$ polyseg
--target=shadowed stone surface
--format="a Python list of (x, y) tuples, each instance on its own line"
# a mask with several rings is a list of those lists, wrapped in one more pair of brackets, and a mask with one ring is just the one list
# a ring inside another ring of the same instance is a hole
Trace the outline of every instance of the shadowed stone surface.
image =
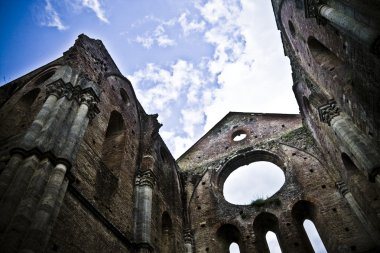
[[(187, 252), (228, 253), (231, 243), (238, 243), (241, 253), (270, 252), (264, 235), (269, 231), (275, 232), (282, 252), (301, 253), (314, 252), (302, 224), (307, 219), (314, 223), (328, 252), (379, 252), (380, 232), (380, 78), (380, 65), (378, 35), (380, 24), (380, 4), (369, 1), (352, 1), (272, 0), (276, 21), (281, 34), (285, 53), (290, 59), (293, 73), (293, 89), (300, 108), (300, 115), (230, 112), (176, 161), (159, 135), (160, 124), (156, 115), (147, 115), (137, 99), (131, 84), (120, 72), (100, 40), (95, 40), (81, 34), (73, 46), (58, 59), (0, 87), (0, 252)], [(268, 161), (278, 166), (285, 174), (285, 182), (281, 189), (268, 199), (248, 205), (233, 205), (223, 198), (223, 185), (229, 174), (239, 167), (257, 161)]]

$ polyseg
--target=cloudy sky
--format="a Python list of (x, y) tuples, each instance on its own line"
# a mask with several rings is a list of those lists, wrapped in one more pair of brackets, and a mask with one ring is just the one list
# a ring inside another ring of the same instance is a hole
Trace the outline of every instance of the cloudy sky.
[(284, 57), (279, 32), (276, 28), (270, 0), (214, 0), (210, 1), (148, 0), (131, 1), (119, 0), (108, 1), (90, 0), (52, 0), (22, 1), (2, 1), (0, 5), (0, 24), (2, 29), (0, 44), (0, 80), (2, 85), (58, 57), (73, 44), (76, 37), (82, 33), (102, 40), (123, 74), (131, 80), (140, 101), (148, 113), (158, 113), (160, 122), (164, 125), (160, 132), (175, 157), (178, 157), (218, 121), (230, 111), (298, 113), (298, 108), (292, 92), (289, 59)]
[[(298, 108), (291, 87), (292, 83), (291, 78), (289, 60), (284, 56), (279, 33), (277, 29), (269, 0), (212, 0), (208, 1), (196, 0), (189, 1), (179, 0), (50, 0), (0, 1), (0, 86), (24, 74), (57, 58), (72, 45), (79, 34), (84, 33), (93, 38), (101, 39), (123, 74), (130, 79), (141, 103), (148, 113), (159, 113), (159, 122), (163, 123), (160, 133), (174, 156), (178, 157), (215, 124), (230, 111), (255, 112), (298, 113)], [(247, 178), (246, 174), (242, 173), (241, 178)], [(256, 195), (266, 196), (265, 192)]]

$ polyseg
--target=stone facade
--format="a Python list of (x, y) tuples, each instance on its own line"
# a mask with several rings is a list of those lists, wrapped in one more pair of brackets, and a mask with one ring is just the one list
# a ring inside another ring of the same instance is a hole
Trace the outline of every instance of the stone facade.
[[(370, 1), (272, 0), (276, 21), (281, 34), (285, 53), (291, 60), (294, 84), (293, 89), (300, 108), (300, 115), (249, 113), (232, 112), (227, 115), (176, 161), (160, 137), (157, 115), (148, 115), (137, 100), (131, 84), (120, 72), (101, 42), (81, 34), (74, 45), (58, 59), (0, 88), (0, 252), (216, 252), (228, 252), (230, 243), (237, 242), (242, 253), (259, 252), (270, 252), (264, 235), (269, 231), (276, 233), (282, 252), (314, 252), (302, 224), (306, 218), (314, 223), (328, 252), (380, 252), (380, 94), (380, 63), (379, 50), (380, 4)], [(279, 191), (259, 205), (233, 205), (223, 198), (223, 185), (228, 176), (238, 167), (257, 161), (268, 161), (280, 167), (285, 174), (285, 183)], [(234, 136), (245, 134), (245, 139), (234, 141)]]

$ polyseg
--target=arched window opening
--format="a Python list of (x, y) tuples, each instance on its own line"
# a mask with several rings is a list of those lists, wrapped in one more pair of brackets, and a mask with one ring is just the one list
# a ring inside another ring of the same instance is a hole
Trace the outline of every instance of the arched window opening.
[(275, 194), (283, 185), (285, 181), (285, 175), (281, 168), (273, 163), (264, 161), (258, 161), (260, 162), (255, 162), (236, 168), (227, 178), (223, 186), (223, 195), (228, 202), (239, 205), (256, 205), (268, 203), (272, 201), (276, 202), (276, 200), (269, 200), (269, 198)]
[(274, 232), (270, 231), (268, 231), (265, 236), (266, 240), (269, 250), (270, 253), (282, 253), (281, 248), (276, 235)]
[(122, 88), (120, 90), (120, 94), (125, 105), (129, 106), (130, 104), (130, 99), (126, 91)]
[(307, 43), (312, 56), (318, 64), (322, 67), (331, 71), (335, 69), (337, 67), (343, 65), (343, 61), (341, 60), (330, 50), (315, 38), (311, 36), (310, 38), (309, 36)]
[(174, 241), (175, 243), (172, 221), (169, 214), (165, 211), (162, 215), (161, 233), (162, 239), (161, 237), (162, 245), (162, 252), (165, 253), (173, 253), (175, 252), (175, 248)]
[(295, 37), (296, 34), (296, 30), (292, 21), (290, 20), (288, 20), (288, 24), (289, 30), (293, 38), (294, 37)]
[(37, 78), (35, 82), (34, 80), (34, 85), (40, 85), (46, 81), (54, 75), (55, 71), (55, 69), (51, 69), (53, 70), (50, 70), (44, 73)]
[(361, 212), (365, 214), (369, 222), (375, 226), (378, 230), (380, 227), (378, 215), (378, 205), (379, 203), (377, 190), (375, 185), (368, 182), (368, 178), (364, 174), (354, 163), (351, 159), (346, 153), (341, 153), (342, 161), (345, 169), (343, 173), (345, 182), (356, 203), (354, 204), (350, 199), (351, 206), (355, 212)]
[[(315, 226), (313, 221), (317, 219), (316, 214), (316, 208), (314, 204), (310, 202), (305, 200), (301, 200), (296, 203), (293, 207), (292, 212), (293, 219), (295, 220), (295, 224), (299, 233), (299, 237), (298, 239), (304, 249), (305, 252), (313, 252), (318, 253), (327, 252), (325, 247), (322, 242), (320, 235)], [(313, 228), (310, 229), (310, 221)], [(321, 229), (327, 229), (326, 227)], [(322, 244), (322, 246), (319, 245)]]
[(354, 173), (359, 171), (359, 170), (352, 160), (351, 159), (346, 153), (342, 153), (342, 160), (346, 170), (349, 172)]
[(311, 220), (307, 219), (305, 219), (303, 223), (303, 226), (308, 237), (313, 248), (315, 252), (316, 253), (327, 253), (327, 251), (322, 241), (316, 228), (314, 224)]
[(238, 244), (234, 242), (230, 244), (229, 251), (231, 253), (240, 253), (240, 249)]
[(105, 135), (105, 139), (103, 143), (102, 154), (102, 160), (103, 162), (111, 172), (115, 174), (119, 169), (123, 158), (125, 142), (125, 126), (123, 118), (120, 113), (116, 111), (112, 111), (110, 117)]
[[(281, 238), (277, 237), (280, 231), (279, 230), (278, 220), (276, 216), (270, 213), (266, 212), (261, 212), (255, 219), (253, 225), (253, 229), (256, 235), (257, 248), (261, 252), (273, 253), (274, 252), (281, 252)], [(273, 236), (274, 233), (274, 238)]]
[(235, 131), (232, 135), (232, 139), (234, 142), (238, 142), (243, 140), (247, 137), (247, 133), (245, 131), (241, 130), (239, 130)]
[(36, 89), (33, 89), (27, 93), (23, 95), (20, 99), (18, 103), (23, 105), (24, 106), (31, 106), (34, 102), (35, 100), (38, 96), (40, 92), (40, 89), (38, 88), (34, 88)]
[(303, 96), (303, 106), (304, 104), (303, 108), (305, 108), (305, 113), (309, 115), (311, 114), (311, 108), (310, 103), (307, 97), (305, 96)]
[(234, 252), (240, 252), (240, 248), (241, 234), (239, 230), (233, 225), (229, 224), (223, 224), (218, 230), (216, 234), (217, 234), (217, 238), (218, 242), (217, 246), (218, 248), (214, 251), (216, 252), (225, 253)]
[(4, 112), (4, 117), (2, 120), (0, 135), (0, 139), (8, 138), (18, 133), (29, 126), (33, 120), (35, 114), (38, 110), (32, 110), (32, 106), (37, 98), (40, 92), (40, 88), (36, 88), (31, 90), (22, 96), (14, 106), (8, 112)]

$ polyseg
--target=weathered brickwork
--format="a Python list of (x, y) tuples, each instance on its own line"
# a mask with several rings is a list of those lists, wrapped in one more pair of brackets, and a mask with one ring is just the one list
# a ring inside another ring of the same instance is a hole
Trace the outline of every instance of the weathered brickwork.
[[(160, 124), (156, 115), (148, 115), (141, 106), (128, 79), (121, 74), (102, 42), (80, 35), (74, 45), (58, 59), (0, 88), (0, 252), (186, 252), (207, 252), (216, 253), (229, 252), (230, 243), (238, 243), (241, 253), (270, 252), (265, 236), (268, 231), (274, 232), (278, 239), (282, 252), (314, 252), (302, 223), (307, 219), (314, 223), (326, 248), (330, 253), (365, 252), (380, 252), (380, 80), (380, 5), (374, 1), (318, 0), (272, 0), (276, 22), (281, 34), (285, 55), (290, 58), (294, 83), (293, 88), (300, 110), (300, 115), (230, 112), (176, 161), (159, 135)], [(285, 183), (277, 193), (265, 200), (245, 205), (235, 205), (226, 201), (223, 195), (224, 182), (231, 173), (241, 166), (258, 161), (266, 161), (276, 164), (285, 174)], [(246, 136), (241, 140), (233, 140), (238, 136)]]

